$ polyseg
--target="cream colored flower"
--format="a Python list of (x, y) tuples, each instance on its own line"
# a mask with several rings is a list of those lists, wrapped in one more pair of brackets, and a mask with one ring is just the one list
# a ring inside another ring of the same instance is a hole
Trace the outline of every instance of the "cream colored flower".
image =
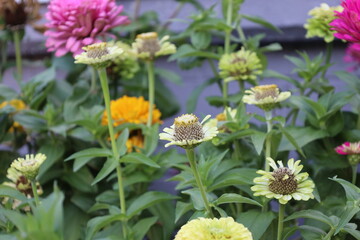
[(294, 163), (294, 159), (290, 159), (287, 164), (286, 168), (281, 161), (277, 161), (279, 168), (273, 159), (267, 157), (267, 161), (269, 161), (271, 167), (274, 169), (273, 172), (267, 172), (262, 170), (258, 170), (257, 173), (263, 175), (260, 177), (258, 177), (253, 180), (256, 185), (252, 186), (251, 189), (254, 193), (254, 196), (265, 196), (268, 198), (276, 198), (282, 204), (286, 204), (289, 200), (293, 199), (298, 200), (304, 200), (306, 201), (314, 198), (313, 192), (315, 185), (313, 181), (308, 179), (308, 173), (300, 173), (303, 167), (300, 163), (300, 159), (295, 162)]
[(38, 174), (39, 169), (42, 163), (46, 160), (46, 156), (41, 153), (39, 153), (35, 155), (33, 154), (26, 154), (25, 159), (23, 158), (19, 158), (13, 161), (12, 165), (11, 163), (11, 168), (15, 169), (25, 176), (25, 177), (31, 181), (35, 179)]
[(101, 68), (106, 67), (111, 64), (111, 61), (116, 58), (120, 56), (123, 52), (123, 50), (116, 45), (112, 43), (100, 42), (83, 47), (84, 52), (80, 54), (75, 56), (75, 63), (80, 63), (84, 64), (91, 65), (96, 68)]
[(291, 96), (291, 93), (287, 91), (285, 92), (280, 92), (277, 86), (278, 85), (273, 84), (271, 85), (265, 85), (257, 86), (250, 89), (252, 90), (246, 90), (243, 98), (243, 102), (249, 104), (253, 104), (267, 111), (273, 109), (276, 105), (277, 103), (285, 100)]
[(243, 225), (234, 221), (231, 217), (217, 219), (217, 218), (210, 219), (204, 218), (200, 218), (189, 221), (187, 224), (183, 225), (177, 234), (174, 240), (253, 240), (252, 235), (250, 231)]
[(334, 33), (337, 31), (331, 30), (331, 26), (329, 24), (336, 18), (335, 15), (335, 11), (340, 12), (344, 11), (342, 6), (329, 7), (331, 6), (327, 5), (329, 4), (323, 3), (319, 6), (321, 7), (316, 7), (309, 11), (308, 15), (309, 15), (313, 18), (309, 18), (304, 26), (307, 31), (306, 38), (317, 37), (323, 38), (325, 42), (332, 42), (334, 39)]
[(137, 35), (135, 41), (132, 45), (134, 53), (136, 54), (138, 58), (148, 61), (150, 60), (154, 60), (155, 58), (160, 56), (172, 54), (176, 52), (176, 47), (173, 43), (168, 42), (169, 36), (164, 36), (160, 41), (158, 38), (158, 34), (155, 32), (147, 32), (149, 33), (144, 33)]
[(203, 119), (201, 123), (199, 121), (197, 117), (193, 114), (183, 114), (182, 116), (175, 118), (174, 124), (169, 128), (165, 128), (163, 131), (165, 132), (159, 134), (161, 140), (166, 140), (171, 141), (164, 146), (167, 147), (173, 145), (177, 145), (184, 148), (193, 148), (203, 142), (210, 140), (216, 136), (218, 132), (217, 127), (211, 126), (203, 126), (206, 120), (210, 119), (210, 115), (208, 115)]
[(246, 80), (255, 81), (258, 75), (262, 74), (262, 65), (258, 57), (255, 52), (243, 48), (239, 51), (234, 53), (228, 54), (224, 54), (221, 58), (219, 62), (220, 76), (227, 82), (235, 80), (241, 80), (239, 81)]

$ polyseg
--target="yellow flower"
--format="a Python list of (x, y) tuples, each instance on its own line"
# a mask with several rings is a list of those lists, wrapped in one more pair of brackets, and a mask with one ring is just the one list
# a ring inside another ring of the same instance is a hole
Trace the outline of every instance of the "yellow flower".
[(146, 33), (138, 34), (132, 46), (134, 52), (137, 56), (139, 58), (147, 61), (152, 60), (153, 60), (157, 57), (165, 55), (168, 55), (176, 52), (176, 47), (173, 43), (168, 42), (169, 36), (164, 36), (160, 41), (158, 38), (158, 34), (155, 32), (150, 32)]
[(83, 47), (84, 52), (80, 54), (75, 56), (75, 63), (80, 63), (84, 64), (91, 65), (96, 68), (101, 68), (106, 67), (111, 64), (111, 61), (116, 58), (120, 56), (123, 52), (123, 50), (117, 46), (112, 43), (100, 42)]
[(126, 143), (127, 151), (129, 153), (134, 151), (139, 152), (141, 151), (139, 150), (144, 148), (144, 136), (143, 136), (140, 131), (138, 134), (134, 135), (129, 137)]
[(261, 74), (262, 70), (261, 71), (262, 66), (260, 60), (255, 52), (243, 48), (239, 51), (231, 54), (226, 54), (222, 56), (219, 62), (220, 76), (227, 82), (235, 80), (241, 80), (239, 81), (246, 80), (255, 81), (257, 76)]
[(331, 42), (335, 39), (333, 34), (337, 31), (331, 30), (331, 26), (329, 24), (336, 18), (335, 15), (335, 11), (341, 12), (343, 11), (343, 7), (341, 6), (329, 7), (329, 5), (325, 3), (321, 3), (320, 7), (316, 7), (309, 11), (308, 15), (312, 16), (312, 18), (308, 19), (306, 24), (304, 26), (307, 31), (306, 38), (317, 37), (324, 38), (325, 43), (326, 42)]
[(203, 126), (204, 122), (210, 118), (210, 114), (206, 116), (200, 124), (199, 119), (193, 114), (183, 114), (182, 116), (175, 118), (174, 124), (170, 128), (166, 128), (163, 130), (164, 132), (159, 134), (161, 140), (171, 141), (164, 146), (167, 147), (173, 145), (177, 145), (184, 148), (193, 148), (205, 141), (209, 141), (217, 135), (218, 131), (217, 126), (209, 126), (205, 125)]
[(253, 240), (252, 235), (250, 231), (244, 226), (236, 222), (230, 217), (229, 217), (219, 219), (215, 218), (211, 219), (201, 218), (189, 221), (187, 224), (183, 225), (177, 234), (174, 240)]
[(13, 161), (13, 162), (10, 167), (15, 169), (25, 176), (29, 181), (35, 180), (36, 176), (38, 175), (39, 169), (42, 163), (46, 160), (46, 156), (41, 153), (39, 153), (35, 155), (33, 154), (28, 154), (23, 158), (19, 158)]
[[(148, 113), (149, 107), (149, 102), (142, 97), (132, 97), (124, 96), (116, 100), (112, 100), (110, 105), (113, 122), (115, 127), (125, 123), (146, 124), (147, 122), (149, 111)], [(161, 118), (161, 112), (154, 107), (153, 114), (152, 124), (161, 123), (160, 116)], [(106, 111), (104, 111), (102, 121), (102, 125), (107, 125), (108, 121), (108, 117)]]
[[(0, 104), (0, 109), (5, 108), (3, 107), (10, 106), (12, 107), (16, 110), (12, 113), (15, 114), (20, 111), (26, 109), (27, 106), (26, 105), (22, 100), (17, 99), (13, 99), (9, 101), (5, 101)], [(15, 121), (12, 126), (9, 130), (9, 132), (13, 132), (14, 130), (21, 131), (23, 130), (22, 126), (17, 122)]]
[(243, 102), (249, 104), (253, 104), (265, 110), (266, 111), (273, 109), (276, 105), (277, 103), (285, 100), (291, 96), (291, 93), (287, 91), (285, 92), (280, 92), (277, 86), (278, 85), (273, 84), (271, 85), (265, 85), (257, 86), (250, 89), (252, 90), (246, 90), (243, 98)]
[(269, 161), (271, 167), (274, 169), (273, 172), (267, 172), (262, 170), (256, 171), (263, 176), (258, 177), (253, 180), (256, 185), (252, 186), (251, 189), (254, 193), (254, 196), (265, 196), (268, 198), (274, 198), (278, 199), (281, 204), (286, 204), (289, 200), (293, 199), (298, 200), (304, 200), (306, 201), (314, 198), (313, 192), (315, 185), (313, 181), (308, 179), (308, 173), (300, 173), (303, 167), (300, 163), (300, 159), (295, 162), (294, 163), (294, 159), (290, 159), (287, 164), (286, 168), (281, 161), (277, 161), (279, 166), (279, 168), (272, 158), (267, 158), (267, 161)]

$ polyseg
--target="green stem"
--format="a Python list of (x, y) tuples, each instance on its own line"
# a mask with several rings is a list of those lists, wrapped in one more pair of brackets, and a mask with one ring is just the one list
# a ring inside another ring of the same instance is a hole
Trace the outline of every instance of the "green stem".
[(336, 229), (335, 228), (331, 228), (327, 235), (322, 239), (327, 240), (331, 240), (331, 238), (335, 232)]
[(358, 108), (358, 112), (357, 125), (357, 129), (359, 129), (360, 131), (360, 105)]
[[(326, 65), (330, 64), (332, 52), (333, 46), (332, 42), (326, 44), (326, 49), (325, 64)], [(322, 72), (321, 76), (323, 79), (327, 71), (327, 68), (323, 68), (325, 69)]]
[(40, 204), (38, 193), (37, 194), (36, 180), (31, 180), (31, 182), (32, 190), (36, 206), (39, 206)]
[(177, 17), (180, 12), (181, 11), (185, 4), (185, 2), (183, 1), (179, 3), (173, 12), (170, 16), (169, 18), (159, 30), (158, 32), (164, 31), (164, 30), (168, 29), (168, 28), (172, 22), (171, 20)]
[(5, 67), (7, 60), (7, 41), (0, 41), (0, 45), (1, 49), (0, 49), (1, 54), (1, 58), (0, 73), (0, 83), (4, 82), (3, 81), (3, 74), (5, 71), (6, 65)]
[[(102, 69), (98, 69), (98, 73), (100, 80), (103, 93), (104, 97), (105, 105), (108, 118), (108, 126), (112, 149), (113, 153), (114, 161), (118, 162), (119, 158), (119, 155), (116, 143), (113, 125), (113, 121), (111, 113), (110, 102), (110, 97), (108, 83), (106, 69), (104, 68), (100, 68)], [(126, 213), (126, 206), (124, 190), (123, 184), (122, 173), (121, 165), (117, 163), (116, 169), (118, 181), (118, 187), (120, 203), (121, 213), (125, 215)], [(124, 221), (123, 228), (123, 232), (125, 239), (127, 234), (126, 232), (126, 228), (125, 223)]]
[[(228, 31), (225, 31), (224, 53), (227, 54), (231, 53), (230, 52), (231, 34), (231, 30), (226, 30)], [(227, 25), (232, 25), (232, 20), (233, 4), (233, 0), (229, 0), (227, 11), (226, 20)], [(224, 81), (223, 86), (222, 92), (224, 100), (224, 104), (225, 108), (227, 106), (228, 90), (228, 83)]]
[(282, 240), (283, 223), (285, 208), (285, 204), (283, 204), (279, 203), (279, 212), (278, 223), (278, 227), (277, 240)]
[(235, 156), (237, 160), (241, 160), (242, 159), (241, 156), (240, 145), (238, 140), (236, 139), (235, 138), (234, 143)]
[(146, 63), (148, 74), (148, 86), (149, 94), (148, 92), (149, 98), (149, 112), (148, 116), (147, 125), (149, 127), (151, 127), (152, 123), (153, 114), (155, 95), (155, 86), (154, 69), (154, 65), (153, 61), (148, 61)]
[(23, 74), (22, 67), (22, 63), (21, 48), (20, 35), (19, 30), (14, 30), (13, 32), (15, 49), (16, 63), (17, 70), (17, 74), (16, 79), (19, 86), (20, 88), (22, 85)]
[(356, 185), (356, 181), (357, 175), (358, 164), (354, 164), (356, 165), (352, 165), (352, 184)]
[(201, 178), (198, 171), (196, 162), (195, 158), (195, 154), (194, 149), (186, 149), (186, 153), (193, 173), (195, 177), (197, 185), (200, 191), (205, 207), (207, 211), (208, 217), (209, 215), (212, 219), (214, 217), (208, 200), (206, 194), (205, 188), (203, 184), (202, 183)]
[(91, 84), (90, 91), (91, 93), (95, 93), (96, 92), (97, 84), (97, 80), (96, 69), (94, 67), (90, 66), (88, 67), (90, 67), (91, 75)]
[(272, 125), (271, 121), (272, 117), (272, 112), (271, 110), (269, 111), (265, 111), (265, 115), (267, 126), (267, 133), (265, 145), (265, 171), (269, 172), (270, 171), (270, 167), (269, 163), (266, 159), (269, 157), (271, 157), (271, 139), (270, 134), (269, 134), (272, 129)]

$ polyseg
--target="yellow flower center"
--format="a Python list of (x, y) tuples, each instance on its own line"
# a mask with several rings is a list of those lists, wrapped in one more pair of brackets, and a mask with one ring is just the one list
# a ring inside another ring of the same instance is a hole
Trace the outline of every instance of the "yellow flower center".
[(109, 54), (109, 52), (107, 48), (107, 44), (104, 42), (100, 42), (102, 43), (97, 43), (84, 47), (83, 49), (86, 51), (87, 57), (95, 59), (98, 58), (100, 58), (105, 55)]
[(272, 175), (274, 179), (270, 181), (269, 188), (270, 191), (277, 194), (288, 195), (293, 193), (296, 192), (297, 188), (298, 185), (294, 175), (289, 168), (285, 167), (283, 167), (275, 170), (272, 174)]
[(255, 94), (255, 98), (257, 101), (260, 100), (264, 99), (270, 96), (271, 97), (275, 99), (276, 98), (279, 96), (279, 90), (277, 86), (278, 85), (272, 84), (271, 85), (267, 85), (257, 86), (253, 88), (254, 94)]
[(174, 137), (176, 141), (196, 140), (200, 140), (204, 138), (204, 134), (202, 126), (197, 117), (193, 114), (185, 114), (181, 116), (176, 118), (175, 119), (174, 124), (175, 126), (174, 131), (175, 129)]

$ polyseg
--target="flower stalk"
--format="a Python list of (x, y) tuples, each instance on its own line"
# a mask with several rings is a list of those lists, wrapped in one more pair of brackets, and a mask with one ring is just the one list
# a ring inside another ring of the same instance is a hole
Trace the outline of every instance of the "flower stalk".
[[(227, 30), (226, 32), (225, 30), (225, 37), (224, 48), (224, 52), (225, 54), (229, 54), (230, 52), (230, 46), (231, 40), (230, 42), (231, 34), (231, 30)], [(226, 23), (229, 27), (232, 23), (233, 2), (233, 0), (229, 0), (227, 11), (226, 22)], [(222, 90), (223, 94), (225, 108), (228, 104), (227, 105), (228, 91), (228, 84), (225, 80), (223, 83), (223, 88)]]
[(186, 154), (190, 163), (191, 168), (193, 173), (195, 177), (196, 183), (199, 189), (205, 206), (207, 213), (207, 215), (211, 218), (215, 217), (214, 216), (211, 209), (210, 204), (207, 198), (205, 188), (201, 180), (201, 178), (198, 171), (195, 158), (195, 153), (193, 148), (189, 148), (191, 149), (186, 149)]
[[(271, 132), (272, 128), (272, 121), (271, 123), (272, 115), (272, 110), (268, 110), (270, 111), (265, 111), (265, 117), (267, 125), (267, 134), (265, 146), (265, 159), (268, 159), (266, 158), (271, 157), (271, 136), (269, 133)], [(270, 171), (270, 166), (268, 161), (265, 161), (265, 171)]]
[[(99, 76), (102, 89), (104, 98), (106, 110), (108, 117), (108, 126), (111, 143), (113, 153), (114, 161), (118, 161), (119, 155), (116, 144), (115, 136), (114, 132), (113, 123), (110, 106), (110, 97), (107, 76), (106, 69), (104, 68), (99, 68), (98, 70), (98, 74)], [(126, 206), (124, 190), (122, 174), (122, 169), (120, 164), (117, 164), (116, 168), (118, 183), (118, 187), (120, 203), (121, 213), (125, 215), (126, 213)], [(123, 223), (123, 233), (125, 237), (126, 235), (126, 228)]]
[(22, 62), (21, 49), (21, 45), (20, 34), (19, 30), (14, 30), (13, 32), (15, 51), (16, 62), (17, 74), (16, 79), (19, 86), (20, 87), (21, 87), (23, 78)]
[(283, 221), (284, 217), (285, 207), (287, 205), (279, 203), (279, 211), (278, 215), (279, 213), (278, 220), (278, 225), (277, 240), (282, 240), (283, 225)]
[(37, 190), (36, 181), (34, 178), (32, 181), (31, 179), (31, 185), (34, 198), (35, 202), (35, 205), (37, 206), (41, 205), (40, 204), (39, 198)]
[(146, 63), (148, 74), (148, 86), (149, 104), (149, 113), (147, 123), (147, 127), (151, 127), (152, 123), (153, 113), (154, 104), (155, 94), (155, 87), (154, 68), (154, 62), (152, 61), (147, 61)]

